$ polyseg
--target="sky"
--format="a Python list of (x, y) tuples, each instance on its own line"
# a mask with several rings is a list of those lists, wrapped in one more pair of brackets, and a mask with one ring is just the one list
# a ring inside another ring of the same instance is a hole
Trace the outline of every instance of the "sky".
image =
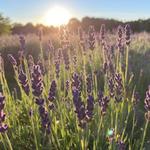
[(79, 19), (80, 19), (85, 16), (96, 17), (112, 18), (121, 20), (122, 21), (134, 20), (141, 19), (145, 19), (150, 18), (150, 0), (0, 0), (0, 11), (3, 15), (8, 17), (10, 18), (12, 22), (18, 22), (25, 23), (29, 22), (38, 23), (42, 23), (42, 19), (50, 9), (52, 9), (54, 6), (58, 6), (64, 8), (70, 13), (70, 17), (75, 17)]

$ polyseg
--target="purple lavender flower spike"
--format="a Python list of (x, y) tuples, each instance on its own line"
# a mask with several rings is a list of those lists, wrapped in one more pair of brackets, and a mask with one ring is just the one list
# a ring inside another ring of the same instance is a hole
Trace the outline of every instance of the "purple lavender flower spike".
[(133, 104), (136, 105), (140, 100), (140, 96), (138, 92), (134, 92), (133, 99)]
[(87, 89), (87, 93), (90, 94), (92, 93), (93, 83), (92, 84), (93, 80), (92, 82), (92, 76), (93, 75), (89, 74), (86, 79)]
[(109, 91), (110, 95), (109, 93), (110, 97), (114, 97), (114, 82), (112, 78), (111, 77), (108, 81)]
[(3, 133), (7, 131), (8, 129), (8, 125), (6, 124), (2, 124), (4, 125), (0, 125), (0, 133)]
[(99, 90), (98, 98), (99, 104), (101, 108), (101, 112), (103, 116), (104, 115), (106, 114), (106, 110), (108, 106), (109, 101), (110, 101), (108, 97), (103, 95), (104, 94), (100, 91)]
[(67, 49), (64, 49), (63, 52), (63, 56), (65, 67), (66, 70), (69, 70), (70, 66), (69, 68), (70, 63), (69, 56), (67, 52)]
[(38, 66), (39, 64), (41, 71), (42, 75), (45, 75), (45, 71), (46, 73), (44, 65), (42, 62), (42, 58), (40, 57), (39, 57), (37, 63)]
[(83, 128), (85, 127), (85, 121), (86, 117), (85, 119), (86, 115), (85, 110), (86, 112), (85, 107), (85, 106), (81, 99), (79, 90), (75, 88), (72, 90), (73, 98), (73, 100), (75, 108), (75, 113), (76, 113), (78, 118), (79, 124), (80, 127)]
[(66, 94), (65, 95), (67, 96), (69, 91), (70, 83), (68, 79), (66, 82)]
[(120, 24), (120, 26), (118, 26), (118, 30), (117, 34), (118, 34), (117, 42), (117, 46), (120, 52), (122, 53), (123, 51), (122, 52), (123, 48), (123, 28)]
[(116, 94), (115, 98), (116, 102), (121, 102), (122, 101), (123, 87), (122, 79), (120, 74), (118, 73), (116, 73), (115, 76), (115, 90)]
[(8, 54), (7, 56), (12, 65), (17, 66), (17, 64), (16, 60), (13, 56), (12, 54)]
[(100, 34), (100, 40), (103, 46), (105, 43), (105, 31), (106, 33), (105, 29), (105, 25), (103, 24), (101, 25)]
[(21, 85), (23, 89), (27, 96), (28, 95), (29, 95), (30, 90), (29, 87), (28, 80), (25, 73), (24, 73), (22, 69), (19, 73), (19, 74), (18, 78)]
[(150, 121), (150, 86), (149, 84), (148, 91), (147, 89), (145, 100), (144, 99), (145, 108), (147, 112), (146, 111), (145, 116), (146, 120)]
[(44, 105), (44, 99), (42, 98), (36, 98), (35, 101), (36, 104), (39, 105)]
[(56, 92), (56, 86), (57, 88), (56, 81), (54, 79), (51, 84), (51, 86), (49, 92), (48, 100), (52, 102), (55, 100)]
[(43, 88), (43, 84), (41, 70), (39, 65), (34, 65), (32, 74), (32, 78), (31, 83), (32, 81), (32, 87), (33, 91), (32, 92), (34, 96), (38, 97), (42, 94)]
[(92, 95), (88, 95), (87, 102), (86, 116), (87, 119), (90, 120), (92, 119), (94, 107), (94, 97)]
[(108, 64), (109, 63), (105, 62), (103, 64), (103, 70), (104, 74), (106, 74), (108, 69)]
[(125, 40), (127, 46), (130, 45), (131, 39), (131, 29), (129, 24), (128, 23), (125, 27), (125, 38), (126, 42)]
[(150, 84), (149, 87), (146, 93), (145, 102), (144, 100), (145, 105), (145, 109), (148, 111), (150, 111)]
[(5, 96), (2, 95), (2, 93), (0, 93), (0, 133), (5, 132), (8, 128), (7, 124), (4, 124), (5, 118), (6, 116), (3, 110), (4, 109), (5, 101)]
[(73, 90), (75, 88), (78, 89), (80, 92), (81, 90), (81, 81), (79, 75), (76, 73), (75, 72), (72, 76), (72, 86), (71, 84)]
[(126, 148), (125, 143), (121, 140), (120, 139), (117, 143), (118, 147), (118, 150), (125, 150)]
[(39, 105), (39, 112), (41, 119), (42, 126), (44, 130), (44, 132), (45, 130), (47, 134), (50, 134), (50, 129), (51, 121), (50, 121), (48, 113), (45, 107), (43, 106), (45, 105)]
[(95, 30), (93, 26), (91, 26), (90, 25), (88, 34), (89, 38), (88, 36), (88, 41), (89, 49), (94, 50), (95, 48)]
[(55, 61), (55, 66), (56, 78), (58, 79), (59, 78), (60, 68), (60, 61), (58, 60)]

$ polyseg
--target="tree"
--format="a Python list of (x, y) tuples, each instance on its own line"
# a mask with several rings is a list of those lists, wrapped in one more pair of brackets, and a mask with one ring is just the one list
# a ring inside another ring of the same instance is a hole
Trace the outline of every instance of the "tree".
[(3, 15), (1, 13), (0, 15), (0, 35), (5, 34), (9, 34), (11, 31), (11, 27), (9, 18), (1, 16)]
[(69, 30), (77, 33), (78, 32), (78, 28), (82, 25), (81, 24), (79, 20), (75, 18), (71, 18), (69, 21), (68, 26)]

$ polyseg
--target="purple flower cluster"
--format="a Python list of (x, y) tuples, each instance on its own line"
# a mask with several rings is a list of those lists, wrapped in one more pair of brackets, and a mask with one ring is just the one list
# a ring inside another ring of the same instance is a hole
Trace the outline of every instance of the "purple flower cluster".
[(125, 39), (126, 45), (129, 45), (131, 41), (131, 29), (129, 24), (128, 23), (125, 27)]
[(106, 74), (108, 69), (108, 62), (106, 60), (103, 64), (103, 70), (104, 74)]
[(14, 58), (12, 54), (8, 54), (7, 56), (9, 61), (10, 61), (13, 66), (17, 66), (17, 62), (15, 58)]
[(93, 75), (89, 74), (86, 79), (87, 91), (88, 94), (91, 94), (92, 92), (93, 85), (92, 76)]
[(150, 84), (147, 91), (146, 90), (146, 95), (144, 103), (145, 104), (145, 108), (147, 111), (145, 114), (146, 119), (150, 121)]
[(34, 65), (33, 67), (32, 78), (31, 83), (32, 81), (32, 87), (33, 91), (32, 92), (34, 96), (38, 97), (42, 94), (43, 88), (43, 84), (41, 70), (39, 65)]
[(114, 82), (112, 78), (111, 77), (108, 81), (109, 90), (109, 94), (112, 99), (114, 96)]
[(74, 53), (73, 58), (72, 62), (73, 61), (74, 68), (78, 67), (77, 66), (77, 57)]
[(83, 128), (86, 126), (87, 121), (91, 120), (93, 115), (94, 103), (94, 99), (92, 95), (91, 94), (93, 93), (89, 93), (88, 96), (87, 100), (87, 104), (86, 108), (85, 105), (81, 98), (81, 80), (77, 73), (74, 73), (72, 77), (72, 89), (73, 101), (75, 108), (75, 112), (77, 115), (79, 121), (79, 125), (82, 129)]
[(85, 119), (86, 115), (85, 110), (86, 112), (85, 106), (81, 99), (80, 92), (77, 88), (74, 88), (72, 91), (73, 97), (73, 101), (75, 108), (75, 113), (76, 113), (78, 118), (79, 124), (80, 127), (83, 128), (85, 127), (86, 123)]
[(48, 112), (45, 107), (44, 104), (44, 99), (36, 98), (36, 102), (35, 100), (36, 103), (39, 107), (39, 114), (41, 118), (42, 126), (44, 130), (45, 132), (46, 130), (47, 135), (48, 133), (49, 135), (50, 131), (51, 122), (49, 118)]
[(45, 69), (44, 65), (42, 61), (42, 59), (43, 58), (39, 57), (37, 63), (38, 66), (39, 64), (41, 71), (42, 75), (46, 74), (45, 73)]
[(29, 55), (28, 58), (28, 65), (30, 73), (32, 73), (32, 72), (34, 65), (34, 59), (32, 55)]
[(122, 53), (123, 51), (123, 40), (122, 42), (123, 38), (123, 27), (122, 26), (118, 26), (118, 30), (117, 34), (118, 34), (117, 42), (117, 46), (120, 52)]
[(4, 97), (0, 91), (0, 133), (5, 132), (8, 128), (7, 124), (4, 124), (5, 118), (6, 116), (3, 110), (4, 109), (5, 101), (5, 95)]
[(53, 53), (54, 51), (55, 53), (54, 48), (54, 47), (51, 40), (49, 40), (48, 43), (48, 48), (49, 52)]
[(122, 140), (118, 140), (120, 141), (117, 141), (118, 150), (125, 150), (126, 148), (125, 144)]
[(18, 78), (21, 85), (23, 89), (27, 96), (28, 95), (29, 95), (30, 90), (29, 87), (28, 80), (26, 75), (22, 69), (21, 70), (19, 73), (19, 74)]
[(93, 116), (94, 104), (94, 97), (92, 95), (88, 95), (87, 102), (86, 115), (87, 120), (91, 120)]
[(50, 89), (49, 92), (48, 99), (51, 103), (52, 102), (55, 100), (56, 92), (56, 86), (57, 88), (56, 81), (54, 79), (51, 83)]
[(69, 56), (67, 52), (67, 49), (64, 49), (63, 52), (63, 56), (65, 68), (67, 70), (69, 70), (70, 61), (69, 60)]
[(100, 34), (100, 40), (102, 44), (103, 46), (105, 42), (105, 36), (106, 32), (105, 29), (105, 25), (103, 24), (101, 25)]
[(88, 43), (89, 49), (94, 50), (95, 46), (95, 31), (94, 26), (90, 26), (89, 28), (88, 37)]
[(99, 91), (98, 95), (98, 99), (100, 107), (101, 107), (101, 111), (102, 115), (105, 115), (106, 114), (106, 110), (108, 106), (109, 101), (110, 101), (108, 97), (103, 95), (102, 91)]
[(81, 27), (79, 28), (78, 29), (78, 33), (80, 42), (80, 46), (84, 53), (85, 55), (86, 51), (86, 47), (87, 47), (84, 33)]
[(59, 78), (60, 68), (60, 62), (57, 58), (57, 60), (55, 60), (55, 68), (56, 78), (58, 79)]
[(77, 90), (81, 91), (81, 80), (78, 74), (76, 73), (75, 72), (72, 76), (72, 85), (71, 83), (72, 89), (79, 89)]
[(66, 97), (68, 95), (70, 84), (69, 80), (67, 80), (65, 84), (67, 85), (65, 85), (66, 89)]
[(115, 95), (116, 93), (115, 98), (116, 102), (120, 102), (122, 99), (123, 85), (121, 75), (118, 73), (116, 73), (115, 76), (114, 81), (115, 79), (115, 93), (116, 91)]
[(67, 30), (68, 29), (63, 26), (61, 26), (59, 31), (61, 44), (62, 47), (70, 45), (69, 44), (69, 31)]
[(104, 60), (105, 60), (103, 65), (103, 69), (105, 74), (108, 72), (113, 75), (115, 71), (114, 65), (113, 61), (114, 63), (113, 59), (114, 61), (114, 45), (109, 45), (108, 43), (104, 42), (103, 46), (104, 54)]
[(134, 92), (133, 99), (133, 104), (136, 105), (140, 100), (140, 96), (138, 92)]

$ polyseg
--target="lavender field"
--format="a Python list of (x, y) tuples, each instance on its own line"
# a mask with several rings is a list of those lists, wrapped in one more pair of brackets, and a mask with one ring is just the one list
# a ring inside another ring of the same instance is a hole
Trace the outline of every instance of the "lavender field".
[(0, 49), (1, 51), (0, 62), (0, 149), (9, 150), (63, 150), (137, 150), (150, 149), (149, 143), (150, 135), (149, 127), (150, 115), (150, 43), (150, 35), (145, 32), (137, 34), (133, 34), (130, 25), (120, 26), (112, 33), (108, 32), (104, 24), (102, 24), (99, 32), (96, 32), (93, 26), (89, 26), (87, 33), (84, 29), (79, 28), (78, 33), (72, 33), (65, 27), (60, 28), (59, 32), (55, 34), (44, 36), (41, 29), (38, 35), (12, 35), (0, 37)]

